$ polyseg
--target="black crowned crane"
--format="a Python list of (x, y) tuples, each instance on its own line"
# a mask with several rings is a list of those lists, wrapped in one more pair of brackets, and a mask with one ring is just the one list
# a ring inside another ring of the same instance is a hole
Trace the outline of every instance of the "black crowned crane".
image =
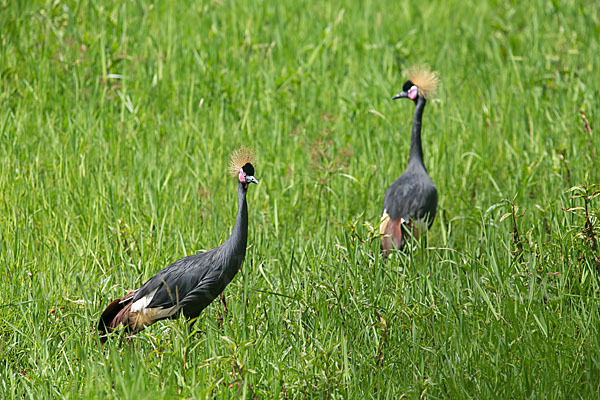
[(436, 187), (429, 176), (424, 164), (421, 137), (421, 125), (423, 112), (428, 98), (434, 95), (439, 82), (437, 74), (424, 67), (413, 67), (409, 72), (409, 80), (405, 82), (402, 88), (402, 92), (393, 97), (393, 99), (409, 98), (416, 104), (412, 129), (409, 161), (405, 172), (387, 189), (384, 199), (380, 233), (383, 234), (381, 246), (385, 257), (394, 249), (402, 250), (408, 237), (418, 235), (419, 228), (431, 227), (434, 220), (437, 206), (437, 192)]
[(131, 334), (138, 332), (157, 321), (168, 318), (173, 318), (182, 313), (188, 319), (196, 318), (225, 288), (234, 277), (242, 265), (246, 252), (248, 228), (248, 211), (246, 197), (249, 183), (258, 183), (254, 176), (254, 154), (248, 149), (243, 147), (232, 154), (230, 167), (231, 171), (238, 179), (238, 214), (230, 237), (221, 245), (206, 252), (185, 257), (171, 264), (146, 282), (143, 286), (111, 302), (101, 315), (98, 326), (101, 342), (105, 342), (108, 334), (121, 325)]

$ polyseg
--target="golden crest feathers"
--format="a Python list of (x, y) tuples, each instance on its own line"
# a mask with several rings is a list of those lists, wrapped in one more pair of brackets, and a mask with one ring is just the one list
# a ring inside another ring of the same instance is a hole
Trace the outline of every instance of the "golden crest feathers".
[(256, 156), (253, 151), (247, 147), (243, 146), (232, 152), (230, 159), (229, 171), (233, 177), (238, 175), (240, 169), (247, 163), (254, 164)]
[(408, 78), (413, 84), (417, 86), (420, 96), (426, 98), (426, 99), (435, 96), (439, 83), (439, 79), (438, 75), (436, 71), (431, 71), (429, 67), (423, 65), (413, 66), (414, 67), (409, 68), (408, 73)]

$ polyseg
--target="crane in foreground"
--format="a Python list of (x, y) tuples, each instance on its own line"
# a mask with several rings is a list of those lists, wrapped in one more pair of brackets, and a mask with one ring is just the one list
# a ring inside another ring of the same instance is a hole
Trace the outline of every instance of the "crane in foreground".
[(243, 147), (234, 152), (231, 157), (230, 170), (238, 179), (238, 211), (234, 227), (230, 236), (223, 244), (206, 252), (185, 257), (172, 263), (147, 281), (143, 286), (111, 302), (101, 315), (98, 325), (101, 343), (106, 342), (109, 333), (123, 325), (129, 334), (136, 333), (159, 320), (176, 317), (182, 313), (188, 319), (195, 319), (225, 288), (232, 280), (242, 265), (246, 252), (248, 228), (247, 190), (250, 183), (259, 184), (254, 177), (254, 154), (250, 149)]
[(382, 236), (381, 248), (385, 258), (395, 249), (402, 250), (409, 236), (418, 236), (420, 229), (430, 228), (434, 220), (437, 206), (437, 192), (436, 187), (429, 176), (424, 163), (421, 136), (421, 130), (422, 118), (427, 99), (432, 97), (437, 89), (439, 79), (436, 73), (431, 71), (426, 67), (414, 67), (409, 70), (408, 79), (403, 85), (402, 92), (394, 96), (393, 99), (408, 98), (416, 104), (413, 122), (408, 166), (403, 174), (394, 182), (390, 185), (385, 194), (380, 225), (380, 232)]

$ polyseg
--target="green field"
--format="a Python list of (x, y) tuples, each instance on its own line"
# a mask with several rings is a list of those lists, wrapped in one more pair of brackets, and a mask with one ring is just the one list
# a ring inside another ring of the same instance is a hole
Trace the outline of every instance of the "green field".
[[(193, 2), (93, 1), (0, 1), (0, 399), (13, 398), (261, 398), (430, 398), (472, 399), (596, 398), (600, 397), (600, 198), (595, 196), (600, 180), (600, 8), (595, 1), (466, 2), (461, 0), (421, 2), (377, 1), (197, 1)], [(206, 309), (190, 335), (183, 319), (159, 322), (128, 341), (111, 340), (101, 348), (95, 328), (102, 307), (181, 257), (214, 247), (229, 237), (237, 208), (237, 181), (226, 173), (229, 153), (242, 144), (255, 148), (258, 185), (249, 188), (249, 246), (244, 267), (225, 291), (230, 312), (220, 327), (218, 301)], [(439, 193), (438, 215), (426, 239), (385, 263), (380, 257), (377, 229), (385, 189), (405, 170), (414, 105), (409, 101), (392, 101), (412, 64), (427, 64), (439, 72), (442, 84), (437, 98), (425, 109), (423, 138), (426, 165)]]

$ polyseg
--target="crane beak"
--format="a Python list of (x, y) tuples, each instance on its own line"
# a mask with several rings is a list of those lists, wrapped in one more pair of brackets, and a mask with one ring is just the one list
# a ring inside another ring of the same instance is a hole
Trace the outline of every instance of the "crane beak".
[(258, 184), (259, 182), (252, 176), (246, 176), (245, 179), (246, 179), (246, 183), (251, 183)]
[(408, 93), (404, 91), (402, 91), (402, 92), (396, 95), (391, 99), (395, 100), (401, 98), (408, 98)]

